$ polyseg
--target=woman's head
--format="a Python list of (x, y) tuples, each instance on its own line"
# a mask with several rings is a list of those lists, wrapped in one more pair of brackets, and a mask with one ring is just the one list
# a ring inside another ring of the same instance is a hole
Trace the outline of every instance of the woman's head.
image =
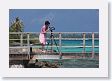
[(45, 25), (48, 26), (50, 25), (50, 22), (49, 21), (45, 21)]

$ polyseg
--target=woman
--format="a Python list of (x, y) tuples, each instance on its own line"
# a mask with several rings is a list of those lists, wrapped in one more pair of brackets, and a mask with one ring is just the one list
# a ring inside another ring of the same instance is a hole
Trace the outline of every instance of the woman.
[(48, 26), (49, 28), (50, 22), (49, 21), (45, 21), (45, 23), (43, 27), (42, 26), (41, 31), (39, 36), (39, 40), (42, 46), (42, 52), (46, 52), (45, 51), (44, 48), (45, 50), (46, 38), (46, 33), (48, 30)]

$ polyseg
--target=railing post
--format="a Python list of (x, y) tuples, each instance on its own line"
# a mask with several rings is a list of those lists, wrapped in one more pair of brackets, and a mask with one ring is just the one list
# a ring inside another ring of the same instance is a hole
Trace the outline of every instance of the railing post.
[(92, 58), (94, 58), (94, 33), (92, 33)]
[(85, 56), (85, 33), (83, 33), (83, 52)]
[(21, 33), (20, 39), (20, 43), (22, 47), (23, 45), (23, 33)]
[(29, 33), (27, 33), (27, 42), (28, 54), (29, 57), (28, 57), (30, 60), (30, 42), (29, 37)]
[(60, 57), (58, 58), (62, 59), (62, 55), (61, 50), (62, 46), (61, 45), (61, 33), (59, 33), (59, 55)]

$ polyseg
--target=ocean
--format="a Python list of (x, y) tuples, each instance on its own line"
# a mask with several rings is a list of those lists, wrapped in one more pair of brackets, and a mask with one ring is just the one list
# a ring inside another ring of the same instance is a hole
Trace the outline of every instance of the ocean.
[[(71, 53), (75, 52), (80, 53), (78, 52), (83, 52), (83, 47), (79, 47), (82, 46), (83, 46), (83, 40), (61, 40), (61, 44), (62, 42), (61, 46), (62, 44), (61, 52), (67, 52)], [(91, 46), (91, 47), (85, 47), (85, 52), (88, 52), (86, 53), (91, 52), (92, 52), (92, 44), (92, 40), (90, 39), (91, 40), (86, 40), (85, 43), (86, 46)], [(94, 47), (94, 51), (95, 53), (99, 53), (99, 46), (98, 48), (99, 44), (99, 40), (94, 40), (94, 46), (98, 46), (96, 47)], [(54, 42), (53, 40), (53, 45), (56, 46), (57, 43), (57, 46), (59, 45), (59, 40), (55, 40)], [(55, 47), (52, 48), (55, 50), (57, 50), (57, 47)], [(50, 40), (47, 40), (48, 43), (50, 43)], [(70, 46), (71, 47), (66, 47), (66, 46)], [(74, 46), (79, 46), (77, 47)], [(54, 43), (56, 42), (56, 44)], [(49, 47), (48, 49), (50, 49)], [(49, 45), (48, 44), (48, 46), (49, 46)], [(72, 48), (72, 46), (73, 46), (73, 47)]]

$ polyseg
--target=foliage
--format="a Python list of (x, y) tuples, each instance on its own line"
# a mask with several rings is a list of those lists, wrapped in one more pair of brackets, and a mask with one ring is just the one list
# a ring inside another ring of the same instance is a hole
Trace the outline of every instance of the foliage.
[[(24, 27), (23, 22), (20, 21), (19, 17), (16, 17), (15, 21), (11, 22), (9, 29), (9, 32), (23, 32), (24, 31)], [(11, 35), (10, 33), (9, 38), (10, 39), (20, 39), (20, 35), (18, 34), (13, 34)], [(10, 43), (16, 42), (20, 42), (20, 40), (15, 40), (17, 41), (10, 41)]]
[(14, 22), (12, 22), (9, 28), (9, 32), (23, 32), (24, 31), (24, 27), (23, 22), (20, 21), (19, 17), (17, 17)]

